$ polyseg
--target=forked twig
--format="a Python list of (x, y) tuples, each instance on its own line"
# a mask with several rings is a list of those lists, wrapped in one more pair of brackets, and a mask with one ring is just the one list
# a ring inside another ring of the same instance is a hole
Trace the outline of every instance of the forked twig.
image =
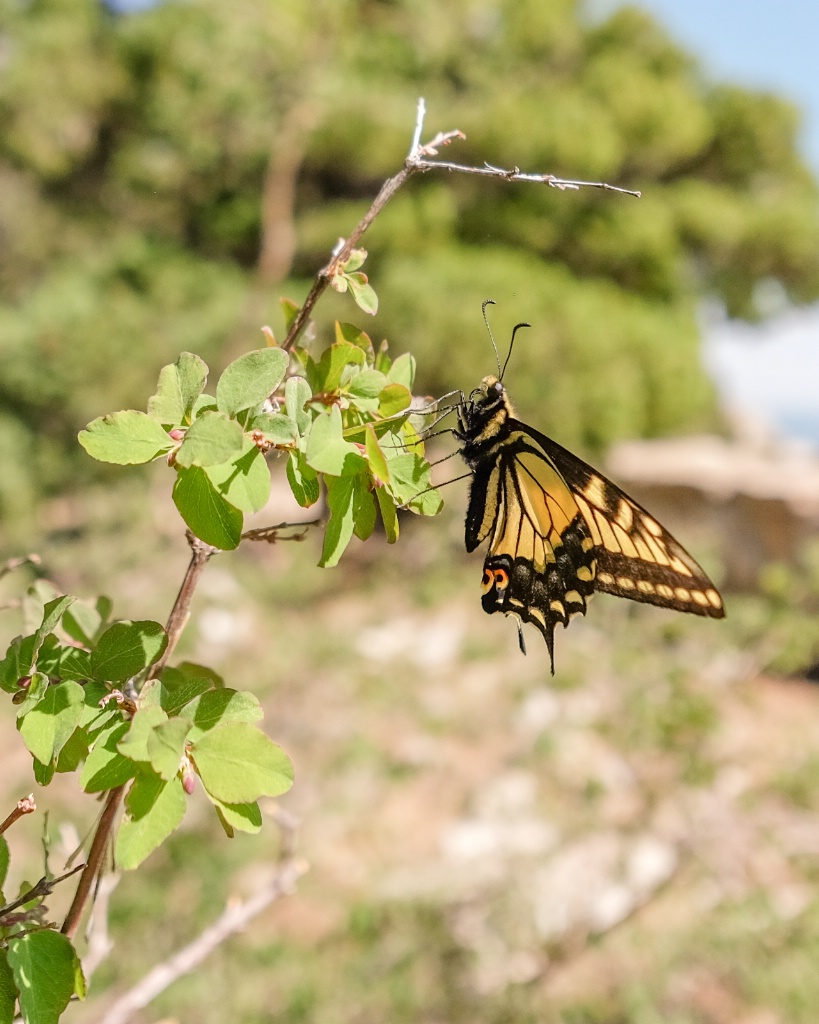
[(486, 163), (479, 167), (427, 159), (437, 154), (439, 148), (457, 139), (466, 139), (464, 133), (457, 129), (439, 133), (429, 142), (424, 145), (420, 142), (426, 110), (425, 102), (421, 97), (418, 102), (415, 127), (409, 153), (401, 170), (383, 184), (368, 211), (346, 240), (334, 249), (330, 261), (319, 271), (308, 295), (292, 323), (282, 346), (285, 351), (290, 350), (308, 323), (313, 309), (340, 266), (344, 264), (370, 225), (389, 201), (413, 174), (438, 170), (500, 178), (504, 180), (537, 183), (562, 190), (586, 188), (602, 189), (622, 194), (640, 197), (640, 192), (604, 183), (560, 178), (552, 174), (522, 172), (520, 168), (504, 169)]

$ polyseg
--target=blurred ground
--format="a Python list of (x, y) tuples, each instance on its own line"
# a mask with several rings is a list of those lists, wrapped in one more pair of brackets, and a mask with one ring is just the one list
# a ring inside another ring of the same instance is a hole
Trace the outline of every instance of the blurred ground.
[[(726, 622), (705, 621), (598, 596), (587, 618), (557, 636), (555, 678), (535, 633), (523, 659), (512, 623), (483, 615), (477, 595), (481, 560), (463, 553), (457, 485), (444, 517), (432, 522), (407, 521), (399, 546), (358, 544), (337, 570), (316, 569), (318, 538), (221, 556), (209, 566), (180, 655), (214, 664), (236, 686), (255, 689), (266, 706), (266, 729), (294, 758), (298, 781), (281, 803), (301, 819), (297, 848), (312, 866), (297, 890), (216, 953), (199, 974), (178, 982), (137, 1020), (272, 1022), (559, 1022), (563, 1024), (789, 1024), (815, 1020), (819, 983), (815, 968), (819, 919), (817, 785), (819, 774), (819, 691), (809, 683), (764, 674), (774, 646), (788, 639), (770, 605), (755, 597), (729, 597)], [(92, 999), (70, 1011), (74, 1021), (98, 1021), (104, 1004), (216, 917), (232, 894), (248, 895), (272, 873), (277, 830), (269, 823), (261, 836), (227, 841), (202, 800), (194, 799), (182, 830), (114, 893), (110, 924), (116, 950), (95, 976)], [(165, 495), (141, 487), (121, 494), (112, 508), (110, 491), (56, 506), (44, 550), (47, 572), (73, 593), (111, 593), (120, 616), (165, 616), (187, 558)], [(61, 779), (37, 797), (54, 833), (86, 830), (98, 807)], [(30, 787), (28, 765), (6, 723), (5, 800)], [(134, 551), (122, 539), (148, 508), (161, 540)], [(15, 826), (12, 841), (34, 850), (42, 823), (31, 818)]]

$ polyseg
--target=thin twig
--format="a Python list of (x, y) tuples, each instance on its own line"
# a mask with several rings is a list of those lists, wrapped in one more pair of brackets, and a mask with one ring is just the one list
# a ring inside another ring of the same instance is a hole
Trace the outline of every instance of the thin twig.
[(162, 656), (151, 669), (151, 678), (158, 678), (162, 671), (166, 666), (185, 627), (189, 617), (191, 600), (200, 578), (209, 560), (219, 549), (207, 544), (188, 531), (187, 539), (191, 549), (191, 559), (180, 589), (166, 625), (166, 632), (168, 636), (168, 644)]
[(82, 864), (55, 878), (42, 877), (36, 884), (16, 900), (0, 907), (0, 918), (4, 917), (17, 908), (35, 899), (50, 895), (56, 885), (80, 871), (83, 866)]
[(84, 867), (70, 908), (61, 929), (62, 933), (71, 938), (75, 936), (84, 909), (98, 875), (101, 869), (113, 826), (125, 789), (126, 783), (109, 791), (105, 805), (91, 845), (87, 862)]
[(33, 794), (30, 794), (26, 797), (18, 800), (16, 806), (3, 822), (0, 825), (0, 836), (13, 824), (22, 817), (35, 811), (36, 807)]
[(272, 882), (248, 900), (229, 903), (220, 917), (189, 943), (163, 963), (158, 965), (111, 1006), (101, 1020), (101, 1024), (126, 1024), (137, 1011), (147, 1006), (176, 980), (195, 969), (212, 952), (229, 937), (242, 929), (272, 903), (292, 892), (297, 881), (308, 869), (307, 863), (299, 859), (292, 859), (282, 864)]
[(370, 208), (346, 240), (333, 250), (330, 261), (318, 272), (308, 295), (294, 320), (282, 345), (285, 351), (290, 350), (308, 323), (313, 309), (340, 266), (344, 264), (370, 225), (389, 201), (413, 174), (439, 170), (500, 178), (505, 180), (545, 184), (550, 187), (562, 189), (596, 188), (639, 197), (641, 192), (604, 183), (559, 178), (552, 174), (522, 172), (519, 168), (508, 169), (498, 168), (487, 163), (479, 167), (426, 159), (431, 155), (437, 154), (439, 148), (457, 139), (466, 139), (464, 133), (457, 129), (439, 133), (428, 143), (421, 145), (420, 141), (426, 109), (423, 98), (418, 100), (416, 120), (410, 151), (401, 170), (383, 184)]
[(41, 558), (35, 552), (27, 555), (14, 558), (8, 560), (0, 566), (0, 578), (28, 564), (38, 566), (41, 564)]
[[(271, 543), (279, 541), (300, 541), (304, 539), (310, 527), (321, 525), (322, 519), (300, 523), (282, 523), (267, 527), (255, 528), (244, 532), (241, 536), (241, 540), (260, 541)], [(278, 536), (279, 532), (288, 529), (294, 529), (301, 532), (285, 537)]]

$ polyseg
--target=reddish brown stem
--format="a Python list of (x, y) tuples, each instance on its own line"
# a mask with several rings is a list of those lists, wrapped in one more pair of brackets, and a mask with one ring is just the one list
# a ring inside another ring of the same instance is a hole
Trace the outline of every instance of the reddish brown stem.
[[(101, 868), (125, 789), (126, 784), (109, 791), (104, 809), (97, 825), (87, 862), (80, 877), (75, 895), (61, 930), (71, 939), (75, 934)], [(166, 625), (168, 643), (165, 651), (157, 663), (152, 667), (150, 677), (156, 679), (166, 665), (188, 620), (191, 600), (199, 580), (209, 559), (218, 549), (204, 543), (189, 532), (188, 539), (192, 554), (186, 573)]]
[(101, 868), (113, 826), (125, 789), (125, 784), (110, 790), (93, 839), (87, 862), (81, 874), (75, 895), (62, 927), (61, 931), (70, 938), (74, 937), (93, 886)]
[(0, 836), (13, 824), (21, 817), (36, 810), (36, 805), (34, 801), (33, 794), (18, 801), (14, 809), (0, 825)]

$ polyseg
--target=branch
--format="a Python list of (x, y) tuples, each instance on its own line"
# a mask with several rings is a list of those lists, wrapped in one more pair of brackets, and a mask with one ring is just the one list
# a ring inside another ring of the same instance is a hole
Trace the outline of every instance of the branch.
[(84, 866), (80, 865), (70, 870), (57, 878), (50, 879), (45, 876), (19, 898), (5, 905), (0, 908), (0, 918), (4, 917), (17, 908), (35, 899), (50, 895), (56, 885), (80, 871)]
[(220, 917), (203, 931), (190, 943), (179, 950), (165, 962), (152, 969), (140, 982), (113, 1003), (101, 1020), (101, 1024), (127, 1024), (137, 1011), (147, 1006), (176, 980), (195, 969), (212, 952), (229, 937), (242, 929), (272, 903), (292, 892), (297, 881), (308, 869), (306, 862), (297, 858), (283, 862), (270, 884), (248, 900), (229, 903)]
[(190, 562), (166, 626), (166, 632), (168, 636), (168, 644), (162, 656), (153, 666), (149, 678), (157, 678), (166, 666), (188, 621), (192, 596), (208, 562), (218, 549), (204, 542), (188, 531), (187, 538), (192, 553)]
[[(246, 531), (241, 535), (241, 540), (260, 541), (271, 543), (279, 541), (300, 541), (304, 539), (310, 527), (321, 525), (322, 519), (318, 519), (302, 523), (281, 523), (273, 526), (257, 528)], [(280, 538), (279, 532), (287, 529), (294, 529), (300, 532)]]
[[(61, 931), (72, 939), (75, 935), (83, 912), (102, 867), (105, 852), (107, 848), (118, 810), (124, 794), (127, 783), (109, 791), (106, 803), (95, 832), (87, 863), (81, 875), (75, 895), (62, 927)], [(189, 565), (166, 625), (168, 644), (162, 656), (153, 666), (149, 678), (157, 678), (167, 663), (188, 620), (191, 599), (201, 576), (209, 560), (218, 549), (206, 544), (188, 531), (187, 537), (192, 553)]]
[(21, 817), (35, 811), (36, 807), (33, 794), (28, 794), (30, 795), (17, 801), (15, 808), (0, 825), (0, 836), (13, 824)]
[(457, 139), (463, 140), (467, 137), (458, 129), (440, 133), (423, 146), (420, 142), (426, 110), (424, 99), (420, 98), (418, 102), (415, 128), (409, 152), (403, 167), (396, 175), (385, 181), (370, 208), (348, 238), (333, 251), (330, 261), (319, 271), (308, 295), (294, 320), (282, 345), (285, 352), (291, 349), (306, 326), (313, 309), (330, 282), (340, 265), (344, 264), (366, 231), (388, 202), (413, 174), (439, 170), (499, 178), (513, 182), (520, 181), (538, 183), (563, 190), (575, 190), (586, 187), (606, 190), (639, 197), (641, 192), (615, 186), (602, 182), (591, 182), (559, 178), (552, 174), (526, 173), (517, 168), (505, 169), (495, 167), (487, 163), (479, 167), (426, 159), (437, 154), (439, 148)]

